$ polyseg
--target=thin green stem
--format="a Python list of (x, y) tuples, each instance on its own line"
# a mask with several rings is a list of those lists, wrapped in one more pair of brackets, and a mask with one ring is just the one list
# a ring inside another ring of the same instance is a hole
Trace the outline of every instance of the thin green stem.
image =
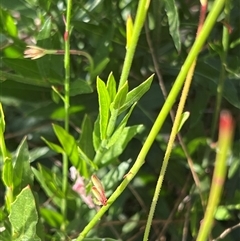
[[(5, 142), (4, 134), (5, 128), (5, 119), (3, 110), (1, 102), (0, 103), (0, 126), (1, 124), (0, 129), (0, 149), (2, 156), (3, 162), (8, 158), (10, 158), (8, 154)], [(3, 164), (4, 166), (4, 163)]]
[(227, 169), (226, 161), (228, 156), (231, 145), (233, 133), (233, 127), (234, 129), (233, 121), (232, 117), (230, 113), (226, 111), (221, 111), (219, 130), (218, 150), (216, 158), (214, 171), (210, 193), (208, 202), (206, 210), (196, 241), (205, 241), (208, 237), (213, 225), (214, 221), (214, 216), (218, 206), (221, 194), (222, 193)]
[(108, 200), (107, 205), (102, 207), (89, 223), (80, 234), (77, 239), (77, 241), (82, 241), (87, 234), (94, 226), (108, 209), (111, 205), (121, 194), (130, 182), (134, 177), (144, 163), (145, 158), (148, 152), (161, 128), (177, 97), (180, 91), (185, 79), (188, 72), (193, 62), (196, 58), (216, 21), (218, 16), (222, 9), (224, 4), (225, 0), (216, 0), (205, 22), (201, 32), (193, 45), (181, 70), (170, 92), (168, 97), (155, 122), (141, 150), (134, 164), (122, 182)]
[(217, 94), (216, 103), (215, 107), (214, 116), (211, 129), (211, 140), (214, 140), (214, 136), (216, 132), (217, 126), (218, 118), (220, 111), (221, 104), (223, 95), (223, 92), (226, 75), (226, 62), (227, 54), (229, 46), (229, 32), (228, 25), (229, 27), (230, 9), (230, 0), (227, 0), (224, 8), (225, 18), (223, 28), (222, 42), (222, 46), (223, 50), (220, 57), (221, 59), (221, 67), (220, 76), (217, 88)]
[[(64, 108), (65, 112), (64, 123), (64, 127), (67, 132), (69, 131), (69, 118), (70, 96), (70, 24), (71, 14), (72, 4), (72, 0), (67, 0), (67, 4), (66, 24), (64, 37), (65, 43), (65, 47), (64, 62), (65, 72), (64, 91), (65, 89), (64, 98)], [(68, 175), (68, 157), (66, 153), (64, 153), (63, 156), (63, 175), (62, 190), (64, 194), (64, 199), (63, 197), (62, 201), (61, 209), (64, 221), (61, 228), (64, 232), (66, 228), (67, 212), (67, 197)]]
[(143, 26), (146, 16), (147, 12), (150, 2), (150, 0), (140, 0), (137, 11), (136, 18), (134, 24), (133, 31), (132, 35), (131, 40), (128, 47), (127, 48), (126, 56), (124, 62), (122, 71), (119, 83), (118, 90), (122, 87), (127, 80), (131, 66), (133, 58), (141, 30)]
[[(173, 148), (175, 138), (177, 136), (181, 118), (186, 101), (192, 81), (193, 76), (196, 64), (197, 57), (193, 62), (188, 72), (179, 103), (172, 129), (168, 143), (164, 158), (157, 183), (154, 194), (146, 226), (143, 240), (146, 241), (148, 240), (149, 235), (152, 222), (158, 199), (161, 189), (163, 181), (166, 171), (170, 157), (171, 152)], [(200, 18), (199, 21), (197, 33), (197, 38), (199, 37), (198, 36), (201, 32), (203, 24), (205, 19), (207, 8), (207, 1), (202, 1), (201, 4)]]
[(143, 241), (147, 241), (149, 235), (152, 222), (159, 195), (161, 190), (162, 185), (165, 174), (170, 156), (174, 143), (174, 141), (177, 135), (180, 122), (183, 111), (188, 94), (191, 83), (194, 70), (195, 69), (196, 61), (194, 61), (188, 73), (188, 77), (184, 86), (179, 104), (176, 114), (172, 129), (167, 147), (162, 165), (160, 173), (155, 190), (150, 210), (146, 226)]

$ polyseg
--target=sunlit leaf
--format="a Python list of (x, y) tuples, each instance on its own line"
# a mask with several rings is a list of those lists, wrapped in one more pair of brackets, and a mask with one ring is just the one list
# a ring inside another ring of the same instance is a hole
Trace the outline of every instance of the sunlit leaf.
[[(40, 239), (36, 234), (36, 226), (38, 221), (38, 217), (36, 205), (34, 197), (31, 190), (29, 186), (27, 186), (21, 191), (14, 202), (12, 203), (11, 210), (9, 217), (13, 230), (13, 236), (15, 236), (14, 240), (19, 241), (25, 240), (40, 241)], [(21, 215), (18, 214), (21, 212)], [(24, 210), (24, 212), (21, 211)]]

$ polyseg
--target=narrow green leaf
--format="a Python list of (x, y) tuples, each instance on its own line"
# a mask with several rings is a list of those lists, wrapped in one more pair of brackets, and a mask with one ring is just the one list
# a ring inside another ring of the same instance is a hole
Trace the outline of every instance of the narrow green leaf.
[(17, 26), (15, 23), (14, 19), (12, 18), (11, 13), (10, 15), (7, 11), (3, 10), (0, 6), (0, 25), (1, 29), (3, 29), (5, 33), (6, 33), (10, 36), (13, 37), (17, 37), (18, 33)]
[(107, 132), (107, 138), (109, 138), (112, 134), (115, 128), (116, 123), (118, 115), (118, 109), (116, 109), (112, 107), (113, 103), (110, 105), (111, 115), (108, 123)]
[(8, 187), (12, 187), (13, 183), (13, 167), (12, 160), (10, 158), (6, 158), (8, 159), (4, 160), (2, 173), (2, 177), (4, 184)]
[(109, 148), (119, 139), (122, 134), (124, 129), (131, 114), (133, 110), (137, 103), (135, 102), (131, 107), (130, 109), (121, 122), (114, 133), (113, 134), (109, 140), (107, 144), (107, 148)]
[(91, 74), (91, 78), (95, 79), (95, 77), (101, 73), (107, 65), (109, 63), (110, 59), (108, 58), (103, 58), (101, 62), (96, 66), (95, 65), (94, 69)]
[(112, 72), (111, 72), (108, 77), (107, 84), (107, 89), (109, 94), (110, 100), (111, 104), (112, 103), (116, 95), (116, 82)]
[(100, 122), (100, 130), (101, 140), (106, 139), (106, 134), (109, 118), (110, 100), (110, 98), (105, 84), (98, 76), (97, 78), (97, 86), (99, 105), (99, 113), (100, 119), (99, 124)]
[[(84, 162), (85, 163), (92, 167), (94, 170), (97, 170), (98, 168), (96, 164), (90, 159), (88, 157), (79, 146), (78, 148), (80, 159), (82, 159)], [(89, 177), (90, 175), (89, 169), (87, 169), (86, 170), (86, 176), (84, 177)], [(87, 168), (87, 166), (85, 167)]]
[(94, 123), (93, 138), (93, 142), (94, 150), (97, 151), (99, 147), (101, 142), (100, 129), (100, 120), (99, 115)]
[(60, 229), (61, 225), (64, 221), (63, 216), (58, 212), (54, 210), (48, 209), (50, 208), (45, 208), (41, 207), (40, 210), (41, 216), (48, 225), (50, 225), (50, 227), (56, 228)]
[(15, 164), (13, 168), (13, 192), (14, 196), (17, 196), (23, 188), (27, 186), (28, 185), (32, 185), (33, 181), (33, 174), (31, 170), (29, 156), (28, 148), (26, 140), (26, 137), (25, 137), (20, 144), (17, 150), (16, 155), (16, 159)]
[(183, 114), (182, 112), (181, 121), (178, 128), (178, 133), (180, 131), (184, 123), (186, 122), (190, 115), (190, 112), (184, 112)]
[(125, 103), (127, 94), (128, 92), (128, 82), (126, 81), (125, 83), (120, 89), (117, 93), (114, 99), (112, 107), (115, 109), (118, 109)]
[(65, 129), (58, 125), (53, 125), (53, 128), (55, 133), (65, 152), (68, 156), (71, 162), (80, 172), (81, 174), (81, 165), (77, 147), (77, 144), (73, 136), (68, 133)]
[(57, 153), (62, 153), (63, 155), (64, 151), (59, 145), (58, 145), (46, 140), (44, 137), (41, 137), (41, 138), (50, 148), (51, 149)]
[(172, 36), (174, 43), (175, 46), (178, 52), (180, 52), (181, 48), (181, 44), (179, 28), (180, 23), (179, 22), (179, 18), (177, 9), (176, 5), (175, 0), (166, 0), (164, 1), (165, 5), (165, 10), (168, 18), (169, 28), (170, 35)]
[(117, 141), (111, 148), (109, 148), (102, 158), (100, 163), (105, 165), (113, 160), (119, 156), (124, 150), (131, 139), (138, 133), (142, 132), (144, 128), (144, 126), (142, 125), (135, 125), (137, 126), (125, 127), (122, 132), (122, 133)]
[(78, 79), (78, 80), (75, 81), (71, 83), (70, 88), (70, 96), (74, 96), (82, 94), (90, 93), (94, 91), (93, 90), (92, 88), (86, 81)]
[(133, 31), (133, 22), (131, 17), (130, 14), (127, 18), (126, 31), (127, 35), (126, 33), (126, 48), (129, 48), (131, 46), (131, 42)]
[(78, 143), (82, 151), (91, 159), (94, 157), (95, 151), (94, 153), (93, 140), (93, 135), (92, 137), (93, 130), (93, 126), (91, 121), (88, 115), (85, 115), (82, 123), (81, 130), (82, 130), (80, 138)]
[(16, 79), (13, 73), (11, 76), (10, 73), (4, 72), (1, 71), (0, 74), (3, 74), (4, 77), (7, 78), (20, 82), (32, 85), (44, 86), (45, 87), (49, 86), (49, 87), (53, 84), (58, 84), (62, 85), (62, 83), (60, 79), (55, 76), (44, 76), (44, 73), (39, 72), (39, 68), (37, 62), (38, 61), (34, 61), (26, 59), (20, 59), (2, 58), (1, 60), (10, 68), (14, 70), (17, 74), (25, 78)]
[(20, 193), (12, 204), (11, 207), (11, 211), (9, 217), (9, 219), (11, 223), (13, 231), (14, 240), (19, 241), (27, 240), (36, 241), (40, 241), (40, 239), (36, 234), (36, 227), (38, 220), (38, 214), (37, 212), (35, 200), (33, 195), (29, 186), (26, 186)]
[(149, 89), (153, 80), (153, 76), (155, 75), (151, 75), (150, 77), (141, 84), (132, 90), (127, 94), (126, 100), (124, 104), (120, 109), (118, 114), (119, 114), (128, 109), (131, 105), (139, 100)]
[(42, 26), (39, 32), (38, 31), (37, 40), (43, 40), (49, 38), (51, 36), (52, 28), (52, 17), (48, 17), (42, 24)]
[(1, 102), (0, 104), (0, 133), (2, 133), (2, 135), (5, 131), (5, 118), (2, 106)]
[(4, 71), (0, 71), (0, 75), (2, 79), (6, 80), (10, 80), (15, 81), (21, 83), (32, 85), (44, 87), (50, 87), (50, 83), (46, 82), (39, 78), (28, 78), (28, 77), (16, 74), (9, 73)]
[(30, 163), (31, 163), (39, 158), (43, 157), (44, 156), (49, 153), (49, 148), (45, 146), (41, 147), (37, 147), (33, 149), (32, 148), (29, 152), (30, 157), (29, 160), (30, 158)]
[(39, 166), (40, 171), (34, 168), (32, 168), (32, 170), (36, 179), (39, 183), (46, 194), (53, 202), (56, 206), (61, 207), (61, 201), (64, 196), (61, 191), (61, 189), (60, 187), (56, 187), (56, 184), (53, 183), (53, 179), (52, 174), (49, 178), (48, 175), (46, 173), (42, 173), (42, 169), (40, 165)]

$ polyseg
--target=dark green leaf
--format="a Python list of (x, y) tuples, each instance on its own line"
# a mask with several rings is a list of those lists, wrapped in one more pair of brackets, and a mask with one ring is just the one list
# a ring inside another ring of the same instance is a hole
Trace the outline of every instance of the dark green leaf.
[(82, 123), (81, 130), (82, 130), (79, 142), (79, 145), (82, 151), (91, 159), (94, 157), (95, 151), (94, 153), (93, 140), (93, 135), (92, 137), (93, 129), (93, 125), (89, 117), (90, 116), (85, 115)]
[(41, 216), (44, 220), (45, 221), (50, 225), (50, 227), (56, 228), (60, 228), (62, 223), (64, 222), (63, 216), (58, 212), (53, 210), (41, 207), (40, 210)]
[(93, 89), (92, 88), (86, 81), (82, 80), (78, 79), (80, 80), (77, 80), (71, 83), (70, 88), (70, 96), (75, 96), (80, 94), (84, 94), (93, 92)]
[[(36, 85), (45, 87), (49, 87), (53, 84), (63, 84), (60, 80), (53, 77), (48, 76), (47, 78), (43, 78), (41, 73), (39, 73), (39, 71), (38, 66), (36, 61), (24, 59), (18, 59), (2, 58), (2, 60), (6, 65), (14, 70), (18, 75), (16, 74), (12, 74), (5, 72), (0, 72), (5, 78), (9, 79), (23, 83), (32, 85)], [(47, 57), (42, 57), (45, 58)]]
[(43, 40), (51, 37), (52, 23), (52, 17), (48, 17), (42, 24), (42, 26), (38, 34), (37, 39), (38, 40)]
[(175, 47), (179, 53), (181, 49), (181, 42), (180, 38), (179, 27), (180, 23), (179, 22), (179, 18), (177, 8), (175, 1), (176, 0), (166, 0), (164, 1), (166, 13), (168, 18), (169, 27), (169, 31), (173, 39)]
[(26, 137), (25, 137), (20, 144), (17, 150), (16, 155), (16, 159), (15, 164), (13, 170), (13, 190), (14, 196), (18, 195), (22, 189), (28, 185), (32, 185), (33, 181), (33, 174), (31, 170), (29, 156), (28, 148), (26, 140)]

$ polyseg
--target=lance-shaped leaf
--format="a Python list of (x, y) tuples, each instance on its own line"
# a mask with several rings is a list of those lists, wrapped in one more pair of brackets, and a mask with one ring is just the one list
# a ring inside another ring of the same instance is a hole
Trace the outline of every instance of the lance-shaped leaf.
[(119, 114), (120, 114), (124, 111), (128, 109), (131, 105), (139, 100), (149, 89), (151, 85), (153, 78), (154, 75), (151, 75), (150, 77), (141, 84), (132, 90), (127, 94), (125, 102), (123, 106), (122, 105), (118, 113)]
[(128, 91), (128, 82), (126, 81), (125, 83), (118, 92), (115, 97), (113, 103), (111, 103), (110, 108), (111, 114), (108, 125), (107, 130), (107, 137), (109, 138), (112, 134), (114, 130), (118, 114), (118, 112), (120, 108), (125, 102)]
[(96, 175), (92, 175), (91, 178), (92, 182), (94, 186), (92, 188), (92, 192), (94, 196), (96, 199), (96, 204), (106, 206), (107, 203), (107, 199), (105, 195), (105, 191), (101, 182)]
[(101, 140), (106, 139), (106, 135), (107, 127), (109, 119), (110, 99), (105, 83), (98, 77), (97, 78), (97, 88), (99, 104), (100, 127), (100, 130)]
[(179, 18), (177, 9), (176, 5), (175, 0), (165, 0), (164, 2), (165, 6), (165, 10), (168, 18), (169, 28), (170, 35), (172, 36), (174, 43), (175, 46), (178, 52), (180, 52), (181, 48), (180, 34), (179, 29)]
[(113, 134), (109, 140), (107, 144), (107, 148), (109, 148), (113, 145), (114, 145), (117, 140), (119, 139), (122, 134), (124, 129), (131, 114), (133, 110), (137, 103), (135, 102), (131, 107), (130, 109), (121, 122), (114, 133)]
[(108, 77), (107, 84), (107, 89), (109, 94), (110, 100), (110, 102), (114, 102), (113, 101), (116, 95), (116, 82), (114, 77), (112, 73), (113, 72), (111, 72)]
[(131, 44), (131, 42), (133, 31), (133, 22), (131, 17), (130, 14), (127, 18), (126, 31), (127, 35), (126, 36), (126, 48), (129, 48)]
[(55, 125), (54, 123), (53, 127), (54, 131), (57, 136), (59, 141), (61, 144), (64, 150), (67, 154), (75, 166), (77, 166), (79, 165), (79, 161), (78, 154), (77, 145), (75, 140), (73, 136), (68, 133), (65, 129), (58, 125)]
[(128, 82), (126, 81), (125, 83), (120, 89), (116, 95), (113, 102), (112, 108), (117, 109), (119, 109), (125, 102), (127, 96), (128, 90)]
[(180, 123), (178, 129), (178, 133), (180, 131), (182, 127), (189, 117), (190, 116), (190, 112), (184, 112), (183, 114), (182, 112)]

